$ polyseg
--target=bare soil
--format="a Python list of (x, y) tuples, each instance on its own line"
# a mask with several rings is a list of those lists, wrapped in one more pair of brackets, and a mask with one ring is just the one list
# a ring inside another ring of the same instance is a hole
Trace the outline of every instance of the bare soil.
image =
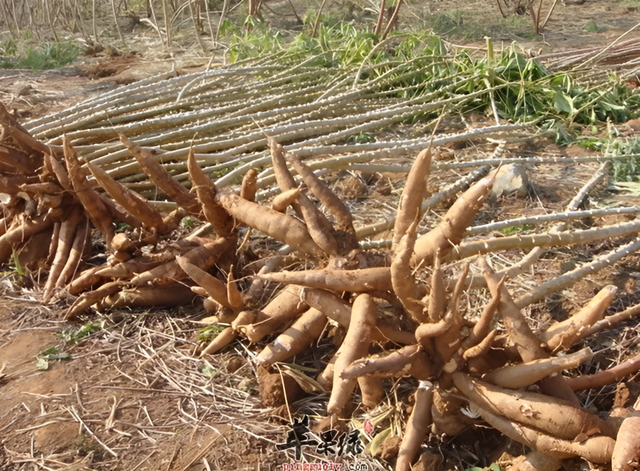
[[(195, 337), (202, 312), (198, 306), (173, 312), (119, 313), (105, 319), (106, 327), (73, 346), (65, 346), (58, 333), (69, 326), (59, 321), (64, 305), (40, 307), (36, 288), (19, 288), (9, 283), (10, 275), (3, 284), (0, 305), (0, 470), (36, 469), (183, 470), (227, 469), (274, 470), (292, 459), (291, 452), (276, 451), (275, 444), (286, 440), (288, 410), (263, 406), (263, 400), (277, 394), (277, 383), (272, 391), (258, 391), (254, 369), (241, 349), (201, 361), (193, 357)], [(175, 58), (140, 51), (123, 54), (104, 52), (94, 57), (84, 57), (62, 70), (39, 73), (17, 70), (0, 71), (0, 101), (24, 121), (60, 110), (122, 84), (130, 83), (172, 69), (194, 71), (205, 67), (210, 58), (193, 54)], [(542, 36), (496, 34), (506, 45), (514, 39), (533, 51), (545, 52), (607, 44), (639, 23), (638, 2), (615, 0), (590, 0), (567, 3), (558, 5)], [(568, 296), (548, 300), (547, 306), (538, 308), (550, 319), (567, 316), (606, 284), (617, 284), (621, 293), (612, 309), (616, 311), (640, 301), (640, 255), (630, 255), (617, 265), (579, 283)], [(503, 199), (487, 212), (523, 214), (539, 203), (549, 210), (560, 208), (595, 169), (591, 166), (576, 168), (552, 166), (534, 178), (535, 200)], [(447, 444), (434, 444), (448, 460), (430, 469), (464, 469), (467, 465), (492, 462), (507, 445), (495, 437), (495, 450), (480, 450), (474, 443), (491, 443), (478, 435), (464, 435)], [(471, 25), (500, 14), (494, 2), (441, 1), (412, 6), (402, 21), (419, 21), (437, 13), (461, 11), (460, 20)], [(545, 263), (548, 270), (559, 271), (606, 250), (605, 246), (583, 246), (559, 252)], [(51, 361), (46, 371), (37, 370), (37, 355), (54, 345), (70, 354), (69, 361)], [(623, 343), (611, 354), (624, 356), (636, 345), (639, 331), (631, 323), (622, 330)], [(566, 155), (580, 150), (561, 148), (543, 141), (527, 151), (540, 155)], [(584, 401), (614, 401), (614, 390), (608, 389)], [(601, 189), (596, 198), (609, 203), (620, 198)], [(453, 42), (482, 46), (482, 39), (453, 38)], [(386, 465), (362, 458), (368, 469), (386, 469)], [(589, 32), (584, 26), (594, 21), (599, 31)], [(295, 409), (305, 411), (308, 405), (303, 400)], [(376, 192), (377, 204), (383, 204), (384, 196)], [(640, 203), (624, 196), (627, 206)], [(637, 385), (628, 383), (637, 396)]]

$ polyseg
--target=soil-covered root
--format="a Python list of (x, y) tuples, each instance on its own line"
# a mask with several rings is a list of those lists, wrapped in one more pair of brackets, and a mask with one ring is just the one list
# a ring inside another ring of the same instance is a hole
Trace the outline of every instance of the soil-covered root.
[(240, 192), (240, 196), (245, 199), (249, 201), (255, 201), (257, 190), (258, 171), (254, 168), (250, 168), (244, 176), (242, 182)]
[[(305, 194), (300, 192), (295, 201), (291, 201), (290, 203), (294, 210), (304, 221), (310, 237), (326, 254), (333, 255), (338, 255), (338, 243), (335, 230), (327, 218)], [(297, 188), (296, 182), (288, 168), (284, 150), (282, 146), (273, 140), (269, 139), (270, 148), (272, 157), (272, 164), (277, 182), (282, 192), (288, 192)]]
[(210, 223), (216, 234), (222, 237), (228, 237), (232, 236), (235, 230), (235, 223), (233, 219), (225, 208), (223, 208), (217, 199), (218, 191), (214, 183), (202, 170), (197, 164), (194, 151), (190, 149), (187, 161), (187, 165), (192, 184), (202, 208), (203, 214), (206, 220)]
[(424, 306), (419, 300), (419, 288), (410, 265), (410, 262), (416, 238), (417, 221), (414, 221), (407, 229), (407, 231), (399, 240), (395, 248), (390, 268), (391, 280), (393, 291), (404, 308), (408, 316), (417, 324), (422, 323), (428, 320), (428, 315), (425, 311)]
[(336, 240), (338, 253), (342, 255), (359, 248), (359, 244), (357, 240), (353, 223), (353, 217), (350, 211), (342, 200), (321, 180), (314, 173), (302, 160), (295, 155), (286, 153), (285, 157), (290, 161), (309, 189), (335, 221), (335, 226), (336, 232), (333, 232), (333, 227), (326, 228), (333, 233)]
[(471, 358), (480, 356), (490, 349), (494, 339), (498, 334), (497, 330), (490, 330), (500, 299), (501, 288), (504, 281), (504, 277), (498, 284), (494, 294), (488, 304), (484, 307), (479, 319), (473, 326), (468, 336), (461, 341), (458, 351), (454, 353), (450, 361), (451, 371), (460, 370), (463, 364), (463, 362)]
[(485, 421), (508, 437), (537, 451), (548, 454), (557, 459), (564, 459), (578, 456), (594, 463), (610, 463), (615, 443), (614, 439), (608, 436), (598, 436), (588, 437), (584, 436), (579, 440), (570, 441), (557, 438), (511, 420), (478, 407), (474, 410), (480, 414)]
[(487, 198), (495, 180), (495, 172), (476, 183), (459, 197), (446, 213), (440, 223), (433, 229), (416, 240), (414, 251), (415, 251), (412, 264), (416, 266), (423, 263), (430, 265), (438, 252), (442, 258), (449, 253), (454, 246), (460, 243), (466, 230), (482, 207)]
[(31, 237), (53, 226), (54, 222), (50, 218), (46, 218), (45, 215), (23, 221), (6, 231), (0, 238), (0, 263), (6, 263), (10, 258), (15, 249), (24, 243)]
[(377, 308), (371, 297), (366, 294), (361, 294), (354, 301), (351, 317), (351, 321), (344, 340), (337, 353), (337, 358), (335, 362), (333, 384), (327, 408), (329, 414), (341, 414), (345, 408), (357, 383), (356, 379), (343, 378), (342, 373), (346, 367), (356, 360), (366, 355), (368, 351), (374, 326), (376, 325), (377, 313)]
[(456, 386), (474, 405), (494, 414), (536, 429), (551, 436), (566, 440), (573, 440), (582, 435), (590, 436), (600, 433), (608, 435), (613, 435), (612, 427), (598, 417), (566, 401), (541, 394), (514, 390), (494, 386), (478, 379), (474, 379), (463, 373), (453, 373), (453, 379)]
[[(200, 246), (194, 248), (183, 255), (184, 259), (201, 269), (206, 270), (212, 267), (226, 254), (229, 249), (235, 245), (235, 238), (217, 238), (219, 239), (207, 242)], [(184, 279), (188, 276), (181, 268), (176, 258), (166, 263), (134, 276), (128, 283), (133, 286), (143, 286), (149, 283), (160, 284), (166, 284)]]
[(124, 135), (119, 134), (119, 138), (138, 162), (144, 171), (155, 184), (172, 200), (185, 209), (191, 214), (198, 216), (201, 212), (202, 208), (196, 197), (183, 186), (177, 182), (155, 158), (151, 152), (136, 145)]
[(428, 356), (421, 345), (408, 345), (401, 349), (356, 360), (345, 368), (342, 373), (342, 378), (351, 378), (365, 376), (376, 376), (385, 377), (409, 375), (420, 380), (426, 380), (433, 377), (434, 369)]
[(597, 295), (593, 297), (585, 307), (565, 321), (557, 323), (551, 326), (545, 331), (537, 335), (541, 340), (545, 342), (549, 350), (553, 351), (566, 350), (573, 346), (577, 341), (582, 339), (589, 328), (603, 317), (604, 313), (616, 296), (618, 291), (617, 286), (609, 285), (602, 289)]
[(82, 205), (95, 226), (100, 232), (104, 238), (108, 249), (111, 250), (111, 242), (115, 234), (113, 217), (107, 205), (93, 188), (87, 179), (87, 172), (82, 168), (77, 154), (68, 139), (64, 136), (63, 141), (64, 155), (69, 179), (75, 192), (74, 195)]
[(616, 442), (612, 453), (611, 466), (612, 471), (632, 471), (636, 469), (640, 466), (640, 398), (635, 403), (632, 415), (624, 419), (618, 431)]
[(639, 354), (613, 367), (598, 372), (591, 375), (583, 375), (565, 379), (568, 385), (573, 391), (595, 388), (599, 388), (606, 385), (615, 383), (623, 378), (634, 374), (640, 371), (640, 354)]
[(254, 343), (259, 341), (267, 335), (277, 331), (310, 307), (300, 300), (301, 286), (289, 285), (278, 293), (264, 308), (256, 312), (255, 319), (251, 324), (241, 327), (240, 330), (247, 339)]
[(41, 167), (43, 154), (51, 152), (48, 146), (33, 137), (29, 133), (9, 112), (1, 102), (0, 105), (0, 125), (2, 125), (3, 133), (7, 133), (14, 141), (20, 147), (29, 153), (30, 169), (34, 170)]
[(279, 212), (285, 212), (287, 208), (298, 202), (300, 196), (301, 190), (300, 188), (293, 188), (293, 189), (285, 191), (279, 194), (272, 200), (271, 204), (271, 208)]
[(310, 308), (297, 319), (294, 322), (290, 327), (283, 332), (272, 342), (265, 347), (258, 355), (256, 361), (263, 364), (268, 365), (278, 362), (284, 362), (305, 351), (314, 341), (318, 339), (324, 330), (327, 322), (326, 316), (320, 311), (314, 308)]
[(86, 164), (89, 169), (102, 188), (106, 190), (116, 202), (120, 204), (124, 209), (136, 219), (142, 222), (143, 226), (148, 229), (153, 229), (160, 234), (164, 234), (170, 231), (165, 223), (161, 214), (151, 206), (145, 198), (119, 183), (105, 171), (97, 165), (87, 162)]
[(231, 308), (231, 304), (228, 298), (226, 285), (215, 277), (206, 271), (192, 263), (186, 258), (177, 256), (176, 261), (182, 270), (196, 283), (205, 290), (206, 294), (218, 303), (219, 305)]
[[(129, 279), (139, 274), (143, 273), (170, 262), (175, 259), (176, 255), (173, 251), (164, 251), (164, 252), (139, 256), (110, 266), (103, 266), (99, 267), (95, 274), (100, 277), (118, 279)], [(184, 252), (194, 247), (188, 248), (184, 247)]]
[(230, 214), (243, 223), (266, 234), (274, 239), (285, 243), (305, 254), (322, 259), (325, 253), (314, 241), (303, 223), (292, 217), (256, 203), (243, 199), (239, 195), (229, 192), (217, 195), (217, 201)]
[(582, 363), (593, 357), (593, 353), (591, 349), (587, 347), (580, 351), (562, 356), (536, 360), (529, 362), (506, 366), (492, 370), (483, 376), (482, 380), (494, 385), (511, 389), (517, 389), (529, 386), (553, 374), (560, 373), (565, 370), (570, 370), (576, 368)]
[[(300, 295), (301, 300), (324, 313), (330, 319), (334, 321), (344, 328), (348, 328), (351, 321), (351, 306), (334, 293), (329, 291), (311, 288), (304, 288)], [(415, 336), (413, 330), (407, 329), (402, 326), (385, 319), (378, 319), (375, 326), (372, 339), (375, 341), (382, 342), (390, 341), (400, 345), (410, 345), (415, 343)]]
[(75, 318), (90, 308), (109, 296), (121, 290), (125, 286), (125, 282), (120, 281), (107, 282), (95, 290), (83, 292), (74, 302), (67, 311), (65, 315), (65, 320), (69, 320)]
[(210, 354), (214, 354), (217, 353), (235, 341), (240, 335), (240, 328), (253, 322), (255, 318), (255, 311), (243, 311), (238, 314), (229, 327), (225, 328), (215, 336), (201, 352), (200, 357)]
[(396, 213), (396, 219), (394, 227), (393, 247), (395, 248), (409, 228), (415, 221), (419, 219), (421, 205), (425, 195), (432, 157), (431, 147), (421, 151), (416, 157), (408, 174), (405, 186), (402, 193)]
[(357, 378), (357, 383), (360, 391), (361, 401), (365, 409), (372, 410), (376, 408), (384, 398), (386, 394), (383, 378), (374, 376), (362, 376)]
[[(497, 309), (506, 329), (508, 336), (515, 346), (523, 361), (527, 362), (549, 357), (541, 342), (531, 329), (524, 315), (516, 305), (506, 287), (501, 283), (503, 278), (493, 271), (484, 258), (480, 257), (478, 262), (493, 298), (499, 296)], [(575, 395), (562, 376), (554, 375), (545, 378), (539, 382), (539, 386), (544, 393), (567, 400), (579, 407), (580, 403)]]
[(58, 242), (57, 241), (55, 255), (50, 269), (48, 278), (43, 291), (43, 302), (48, 303), (53, 295), (53, 290), (62, 284), (66, 281), (61, 276), (66, 263), (70, 258), (76, 234), (81, 229), (80, 224), (83, 218), (79, 208), (73, 208), (70, 217), (61, 223)]
[(431, 425), (431, 411), (433, 403), (433, 385), (425, 381), (420, 384), (415, 394), (415, 403), (406, 425), (405, 431), (403, 437), (396, 462), (395, 471), (410, 471), (412, 463), (416, 459), (422, 443)]
[(164, 306), (168, 307), (189, 305), (193, 302), (197, 295), (191, 291), (189, 287), (181, 283), (171, 283), (164, 285), (141, 286), (121, 290), (108, 296), (98, 303), (98, 310), (102, 311), (106, 309), (131, 308), (148, 308), (160, 306)]
[(295, 284), (313, 288), (323, 289), (338, 292), (342, 291), (357, 292), (371, 292), (391, 290), (391, 276), (389, 268), (385, 267), (374, 267), (351, 270), (338, 270), (330, 269), (295, 271), (281, 271), (257, 276), (268, 281), (285, 284)]

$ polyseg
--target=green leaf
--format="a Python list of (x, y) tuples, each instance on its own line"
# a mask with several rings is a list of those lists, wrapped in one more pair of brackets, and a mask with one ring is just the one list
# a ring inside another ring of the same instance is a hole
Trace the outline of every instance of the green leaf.
[(517, 226), (519, 225), (511, 226), (509, 226), (499, 230), (499, 232), (500, 232), (506, 236), (512, 235), (517, 233), (522, 232), (533, 229), (533, 226), (524, 224), (526, 225)]
[(198, 332), (197, 337), (197, 341), (202, 342), (209, 341), (216, 337), (219, 333), (223, 331), (227, 326), (226, 324), (222, 325), (223, 324), (213, 324), (203, 328)]
[(393, 428), (389, 427), (381, 431), (376, 434), (373, 439), (368, 446), (370, 455), (375, 456), (382, 452), (382, 444), (386, 438), (392, 434), (392, 429)]
[(575, 110), (572, 98), (561, 91), (557, 90), (555, 94), (554, 101), (554, 105), (557, 110), (568, 114), (572, 114)]
[(15, 272), (19, 275), (24, 277), (26, 273), (19, 260), (18, 254), (14, 251), (12, 254), (11, 258), (14, 266), (15, 266)]
[(44, 371), (48, 370), (49, 366), (49, 361), (45, 358), (41, 357), (37, 359), (37, 362), (36, 367), (38, 371)]
[(48, 367), (48, 361), (56, 360), (61, 361), (66, 361), (71, 359), (70, 355), (66, 352), (60, 352), (58, 348), (54, 346), (44, 350), (37, 357), (37, 368), (46, 370)]
[(57, 354), (60, 352), (59, 351), (58, 347), (54, 346), (52, 347), (50, 347), (44, 350), (39, 353), (38, 357), (46, 357), (53, 354)]
[(71, 329), (62, 331), (60, 335), (65, 341), (67, 345), (73, 345), (91, 334), (104, 328), (104, 322), (95, 322), (89, 321), (77, 329)]
[(49, 360), (53, 360), (64, 361), (70, 360), (70, 355), (66, 352), (60, 352), (62, 353), (47, 355), (45, 358)]
[(640, 196), (640, 182), (632, 182), (616, 181), (614, 185), (610, 185), (607, 189), (619, 190), (625, 190), (635, 196)]
[(216, 374), (216, 370), (210, 363), (206, 362), (204, 362), (200, 367), (200, 372), (204, 375), (208, 377), (214, 377)]

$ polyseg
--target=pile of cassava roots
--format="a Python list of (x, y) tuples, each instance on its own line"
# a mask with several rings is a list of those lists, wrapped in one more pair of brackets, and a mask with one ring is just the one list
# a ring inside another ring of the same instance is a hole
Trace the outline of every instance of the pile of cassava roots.
[[(264, 369), (308, 351), (332, 325), (336, 346), (316, 381), (329, 395), (325, 414), (336, 419), (348, 417), (355, 406), (373, 410), (384, 398), (388, 378), (413, 377), (417, 387), (395, 462), (395, 470), (408, 471), (420, 454), (421, 446), (430, 433), (451, 436), (474, 424), (492, 427), (531, 450), (512, 464), (512, 470), (557, 470), (565, 458), (581, 457), (592, 463), (611, 463), (614, 470), (636, 469), (640, 451), (639, 416), (616, 422), (583, 407), (574, 392), (614, 383), (640, 368), (637, 357), (590, 376), (575, 374), (575, 369), (594, 355), (590, 348), (581, 348), (585, 339), (638, 313), (638, 308), (603, 317), (618, 289), (608, 285), (566, 320), (533, 332), (522, 309), (639, 249), (637, 238), (592, 262), (546, 282), (516, 300), (506, 287), (510, 276), (530, 266), (544, 247), (583, 243), (638, 233), (638, 222), (570, 231), (565, 221), (540, 234), (465, 239), (465, 232), (485, 203), (495, 178), (495, 169), (456, 196), (436, 226), (417, 236), (434, 148), (427, 148), (414, 158), (396, 213), (390, 250), (364, 250), (348, 207), (295, 153), (288, 153), (275, 139), (268, 140), (279, 193), (267, 203), (256, 202), (256, 170), (247, 171), (240, 188), (217, 188), (190, 152), (187, 162), (190, 190), (171, 177), (154, 154), (120, 134), (121, 141), (174, 209), (165, 215), (137, 192), (118, 182), (98, 166), (83, 160), (67, 138), (60, 147), (48, 146), (32, 137), (4, 108), (0, 108), (0, 184), (2, 216), (0, 223), (0, 263), (46, 274), (40, 288), (43, 303), (67, 300), (66, 320), (124, 307), (143, 308), (187, 305), (202, 299), (214, 322), (225, 327), (198, 352), (202, 356), (215, 354), (238, 340), (261, 348), (253, 360)], [(502, 271), (492, 269), (491, 254), (517, 248), (531, 251), (518, 265)], [(477, 313), (461, 300), (468, 290), (484, 290), (486, 302)], [(207, 224), (189, 234), (184, 218), (196, 218)], [(584, 194), (567, 209), (574, 212)]]

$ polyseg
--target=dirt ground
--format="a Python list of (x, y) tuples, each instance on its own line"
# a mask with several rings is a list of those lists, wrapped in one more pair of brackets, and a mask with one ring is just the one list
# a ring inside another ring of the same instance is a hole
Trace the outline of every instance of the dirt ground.
[[(275, 444), (284, 442), (288, 431), (286, 409), (266, 407), (255, 380), (257, 372), (240, 347), (234, 352), (201, 360), (193, 357), (201, 309), (200, 305), (169, 312), (123, 312), (99, 320), (106, 326), (70, 347), (59, 334), (66, 329), (80, 327), (60, 321), (64, 303), (48, 308), (38, 303), (38, 288), (27, 282), (23, 288), (12, 283), (14, 277), (9, 273), (0, 284), (0, 469), (4, 471), (45, 469), (88, 470), (275, 470), (292, 460), (292, 451), (278, 451)], [(142, 51), (122, 53), (104, 52), (92, 57), (82, 56), (76, 63), (62, 70), (36, 73), (19, 70), (0, 70), (0, 100), (23, 121), (49, 114), (113, 88), (172, 69), (194, 72), (205, 67), (210, 58), (193, 54), (172, 58)], [(640, 2), (627, 0), (588, 0), (581, 2), (560, 3), (540, 37), (523, 34), (496, 31), (496, 40), (508, 44), (514, 39), (533, 52), (545, 52), (608, 44), (640, 22)], [(578, 284), (569, 299), (549, 300), (545, 308), (548, 317), (561, 317), (584, 303), (600, 288), (613, 282), (622, 292), (611, 310), (617, 311), (640, 301), (640, 255), (630, 255), (614, 267)], [(414, 5), (403, 21), (422, 21), (439, 13), (447, 13), (472, 27), (486, 16), (500, 15), (494, 2), (441, 1)], [(433, 446), (449, 460), (446, 467), (459, 469), (497, 458), (507, 445), (496, 439), (496, 450), (479, 450), (463, 435), (447, 445), (438, 443)], [(567, 184), (567, 170), (554, 167), (535, 181), (537, 196), (549, 210), (561, 207), (576, 189)], [(580, 246), (546, 262), (545, 269), (558, 270), (607, 250), (605, 246)], [(625, 356), (637, 345), (638, 326), (626, 325), (623, 334), (625, 340), (614, 353)], [(47, 370), (38, 370), (38, 356), (52, 346), (69, 354), (69, 360), (50, 360)], [(580, 150), (560, 148), (546, 141), (529, 152), (546, 155), (569, 155)], [(362, 469), (389, 469), (387, 465), (361, 456), (344, 462)], [(523, 214), (529, 202), (503, 201), (491, 210)], [(613, 402), (614, 394), (609, 389), (585, 401)], [(610, 203), (621, 198), (601, 189), (596, 199)], [(484, 45), (483, 39), (454, 37), (451, 42)], [(316, 409), (302, 400), (296, 410), (312, 414)], [(633, 197), (623, 197), (624, 205), (639, 204)], [(586, 181), (594, 167), (580, 169)], [(627, 37), (639, 37), (639, 29)], [(586, 28), (593, 21), (597, 30)], [(527, 25), (528, 16), (518, 20)], [(578, 463), (575, 469), (587, 469)]]

